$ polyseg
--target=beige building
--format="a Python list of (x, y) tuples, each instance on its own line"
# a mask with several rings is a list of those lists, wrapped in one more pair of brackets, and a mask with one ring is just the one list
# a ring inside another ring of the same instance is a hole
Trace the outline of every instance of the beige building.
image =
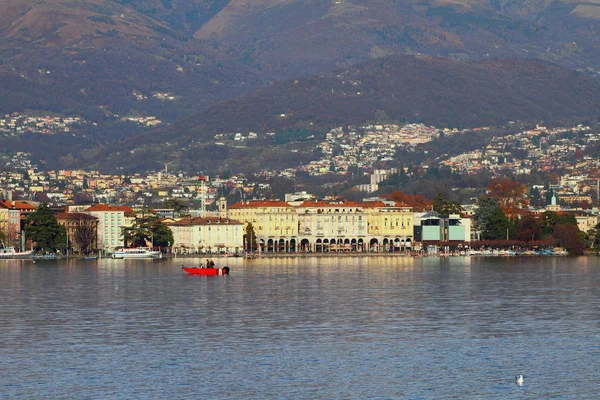
[(583, 214), (581, 215), (576, 215), (576, 219), (578, 226), (579, 230), (586, 233), (595, 227), (598, 223), (598, 216), (596, 215), (587, 214)]
[(220, 254), (225, 253), (230, 254), (241, 253), (244, 249), (243, 240), (244, 236), (243, 232), (244, 226), (242, 222), (232, 219), (216, 217), (199, 217), (195, 218), (188, 218), (173, 222), (166, 222), (167, 226), (171, 229), (174, 238), (173, 251), (176, 253), (216, 253)]
[(299, 240), (300, 246), (299, 251), (321, 252), (342, 251), (365, 251), (365, 243), (368, 243), (368, 214), (363, 211), (360, 203), (345, 201), (307, 201), (299, 205), (297, 209), (299, 224)]

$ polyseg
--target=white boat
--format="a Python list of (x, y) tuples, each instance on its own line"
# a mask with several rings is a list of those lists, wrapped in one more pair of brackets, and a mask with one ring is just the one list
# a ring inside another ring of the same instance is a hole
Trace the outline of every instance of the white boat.
[(33, 255), (34, 251), (33, 250), (21, 252), (16, 251), (15, 247), (11, 246), (5, 246), (3, 242), (0, 242), (0, 259), (31, 259)]
[(114, 252), (111, 257), (114, 259), (130, 259), (153, 258), (161, 258), (161, 251), (154, 251), (148, 247), (138, 247), (136, 248), (125, 248)]

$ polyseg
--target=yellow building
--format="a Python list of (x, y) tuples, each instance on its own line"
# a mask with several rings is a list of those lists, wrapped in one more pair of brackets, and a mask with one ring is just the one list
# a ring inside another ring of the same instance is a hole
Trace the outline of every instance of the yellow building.
[[(262, 251), (271, 252), (284, 252), (295, 251), (297, 245), (298, 227), (298, 216), (295, 207), (283, 201), (248, 201), (236, 203), (227, 209), (228, 216), (244, 223), (246, 228), (250, 222), (257, 237), (256, 242)], [(244, 231), (244, 243), (247, 242)]]
[(368, 234), (373, 237), (378, 239), (377, 244), (381, 246), (386, 250), (393, 251), (400, 249), (412, 247), (414, 223), (413, 222), (413, 211), (411, 207), (407, 207), (392, 201), (372, 201), (363, 203), (364, 208), (368, 215)]
[(0, 236), (4, 237), (4, 238), (8, 237), (8, 229), (9, 211), (8, 207), (4, 206), (4, 204), (0, 202)]
[[(280, 201), (250, 201), (233, 204), (226, 212), (229, 217), (253, 226), (258, 250), (266, 253), (277, 252), (337, 252), (398, 251), (410, 249), (413, 241), (413, 216), (412, 209), (393, 202), (366, 202), (362, 203), (346, 201), (305, 201), (296, 206)], [(244, 237), (244, 244), (249, 241)]]

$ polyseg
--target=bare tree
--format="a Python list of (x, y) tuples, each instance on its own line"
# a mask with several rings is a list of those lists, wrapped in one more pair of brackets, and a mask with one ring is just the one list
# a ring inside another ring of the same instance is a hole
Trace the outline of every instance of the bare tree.
[(78, 248), (82, 254), (88, 254), (97, 247), (97, 239), (98, 235), (97, 233), (98, 221), (96, 217), (84, 214), (78, 214), (76, 219), (72, 221), (72, 227), (71, 236), (73, 240), (74, 247)]

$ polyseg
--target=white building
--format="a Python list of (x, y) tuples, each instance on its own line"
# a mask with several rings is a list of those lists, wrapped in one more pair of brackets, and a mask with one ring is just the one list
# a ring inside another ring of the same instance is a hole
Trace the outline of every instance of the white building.
[[(104, 204), (97, 204), (83, 210), (83, 212), (98, 218), (98, 244), (101, 249), (108, 252), (113, 252), (115, 248), (125, 246), (123, 232), (123, 228), (133, 226), (133, 222), (135, 218), (133, 210), (129, 207), (125, 206), (111, 206)], [(71, 207), (68, 212), (72, 212)]]

